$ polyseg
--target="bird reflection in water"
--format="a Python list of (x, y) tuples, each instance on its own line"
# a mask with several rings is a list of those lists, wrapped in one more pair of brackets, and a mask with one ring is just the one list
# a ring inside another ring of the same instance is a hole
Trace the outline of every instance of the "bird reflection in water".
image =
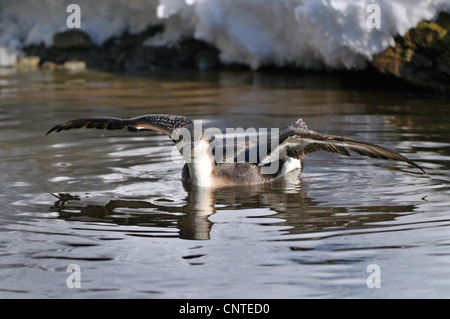
[[(208, 240), (214, 223), (208, 218), (219, 210), (242, 210), (260, 208), (265, 208), (274, 213), (273, 218), (280, 219), (276, 226), (283, 226), (283, 234), (291, 235), (324, 231), (331, 228), (335, 229), (373, 227), (373, 223), (392, 220), (401, 215), (413, 213), (415, 206), (410, 204), (406, 205), (390, 205), (349, 207), (343, 206), (334, 206), (324, 200), (310, 198), (308, 194), (308, 182), (298, 178), (298, 172), (294, 171), (274, 184), (265, 184), (240, 187), (233, 187), (214, 189), (190, 188), (185, 185), (186, 196), (182, 204), (174, 204), (172, 200), (165, 198), (154, 200), (144, 200), (114, 199), (96, 203), (94, 198), (83, 198), (79, 195), (67, 194), (53, 195), (59, 198), (49, 210), (58, 212), (60, 218), (70, 221), (99, 222), (120, 225), (143, 226), (143, 232), (126, 231), (128, 234), (137, 236), (166, 237), (173, 236), (181, 239), (200, 240)], [(144, 227), (158, 228), (162, 230), (146, 232)], [(169, 230), (178, 230), (173, 232)]]

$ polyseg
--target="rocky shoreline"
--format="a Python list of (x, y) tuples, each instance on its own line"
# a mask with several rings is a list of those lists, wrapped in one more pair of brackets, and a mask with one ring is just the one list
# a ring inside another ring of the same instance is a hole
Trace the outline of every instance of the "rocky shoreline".
[(395, 37), (395, 46), (389, 48), (375, 56), (371, 63), (373, 67), (381, 73), (396, 77), (414, 85), (422, 87), (430, 88), (438, 92), (446, 93), (450, 93), (450, 15), (446, 13), (441, 13), (435, 21), (424, 21), (419, 23), (415, 28), (411, 29), (402, 37), (399, 36)]
[[(145, 40), (163, 31), (164, 27), (160, 25), (151, 27), (138, 34), (124, 34), (119, 37), (113, 37), (100, 46), (93, 43), (87, 34), (82, 31), (73, 30), (55, 34), (53, 38), (53, 44), (50, 48), (42, 44), (24, 48), (26, 57), (17, 63), (19, 68), (41, 68), (50, 70), (63, 69), (75, 71), (85, 68), (113, 72), (148, 72), (164, 70), (212, 70), (230, 67), (220, 63), (219, 50), (208, 43), (194, 39), (185, 39), (173, 46), (145, 46)], [(395, 46), (391, 47), (376, 55), (370, 63), (369, 67), (387, 78), (396, 79), (416, 87), (430, 89), (440, 93), (446, 94), (450, 93), (450, 15), (442, 12), (435, 21), (422, 21), (416, 27), (411, 29), (402, 37), (395, 37)], [(246, 66), (237, 66), (242, 69)]]
[(154, 47), (145, 45), (143, 41), (163, 31), (163, 25), (151, 27), (139, 34), (125, 34), (119, 37), (113, 37), (100, 46), (92, 43), (88, 35), (82, 31), (73, 30), (55, 34), (53, 38), (53, 44), (50, 48), (42, 44), (37, 46), (29, 46), (23, 49), (28, 57), (38, 57), (40, 66), (51, 63), (60, 66), (70, 61), (83, 61), (88, 69), (116, 72), (152, 71), (182, 69), (192, 69), (201, 70), (218, 68), (221, 64), (219, 58), (219, 50), (205, 42), (192, 39), (185, 39), (173, 46), (162, 46)]

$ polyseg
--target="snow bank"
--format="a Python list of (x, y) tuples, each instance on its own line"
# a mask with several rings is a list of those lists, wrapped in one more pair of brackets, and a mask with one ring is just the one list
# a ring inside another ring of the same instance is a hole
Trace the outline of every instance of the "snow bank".
[[(191, 36), (211, 43), (220, 49), (222, 61), (226, 63), (241, 63), (257, 68), (265, 64), (286, 65), (295, 65), (308, 68), (363, 68), (372, 56), (393, 44), (393, 35), (402, 34), (422, 20), (432, 19), (441, 11), (450, 12), (450, 0), (444, 0), (242, 0), (95, 0), (18, 0), (0, 2), (0, 48), (0, 65), (4, 65), (11, 61), (11, 53), (27, 45), (43, 43), (51, 46), (54, 33), (67, 30), (66, 21), (68, 14), (65, 10), (70, 3), (77, 3), (81, 9), (81, 28), (98, 44), (115, 35), (119, 35), (126, 31), (132, 33), (139, 32), (152, 25), (165, 24), (167, 31), (145, 42), (150, 45), (166, 45), (176, 43), (182, 36)], [(366, 24), (371, 12), (367, 12), (367, 7), (374, 2), (380, 9), (380, 28), (371, 28)]]
[(10, 67), (15, 65), (19, 54), (20, 53), (16, 51), (6, 47), (0, 47), (0, 67)]

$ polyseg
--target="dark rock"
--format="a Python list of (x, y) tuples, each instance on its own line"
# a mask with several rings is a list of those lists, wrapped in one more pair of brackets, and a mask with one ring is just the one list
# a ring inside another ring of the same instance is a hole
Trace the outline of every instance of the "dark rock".
[(55, 34), (53, 46), (48, 48), (43, 45), (25, 47), (24, 51), (28, 55), (39, 56), (41, 65), (49, 61), (61, 66), (68, 61), (83, 61), (89, 69), (119, 72), (130, 71), (149, 71), (183, 69), (192, 69), (203, 70), (216, 68), (220, 65), (219, 52), (215, 47), (205, 42), (194, 39), (184, 39), (175, 46), (163, 46), (153, 47), (144, 45), (145, 40), (165, 30), (162, 25), (150, 27), (138, 34), (132, 34), (126, 33), (119, 37), (113, 37), (109, 39), (102, 45), (93, 45), (86, 33), (76, 30)]
[(82, 31), (78, 30), (71, 30), (63, 32), (57, 33), (53, 36), (53, 47), (57, 49), (66, 50), (72, 50), (87, 49), (92, 47), (92, 43), (90, 38), (88, 34)]
[(213, 49), (209, 50), (203, 50), (195, 54), (194, 58), (195, 60), (195, 64), (198, 70), (211, 70), (215, 69), (219, 67), (221, 63), (218, 54), (217, 50)]
[(399, 36), (395, 38), (395, 45), (376, 55), (373, 59), (372, 66), (380, 72), (397, 77), (415, 85), (433, 89), (440, 92), (450, 93), (450, 15), (446, 13), (441, 13), (435, 21), (422, 21), (416, 27), (411, 29), (402, 37)]
[(177, 47), (179, 59), (179, 63), (188, 67), (200, 70), (205, 70), (217, 68), (220, 64), (219, 55), (219, 50), (213, 46), (203, 41), (198, 40), (194, 39), (186, 39), (182, 41)]

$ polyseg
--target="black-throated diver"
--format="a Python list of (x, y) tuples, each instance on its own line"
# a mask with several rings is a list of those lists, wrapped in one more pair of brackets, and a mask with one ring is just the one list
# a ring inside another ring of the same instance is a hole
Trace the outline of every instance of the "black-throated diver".
[[(268, 142), (244, 149), (244, 153), (234, 154), (234, 162), (222, 162), (215, 160), (215, 149), (212, 145), (213, 136), (209, 136), (203, 131), (194, 133), (194, 122), (184, 116), (151, 114), (129, 119), (123, 119), (111, 117), (99, 117), (76, 119), (58, 124), (48, 131), (47, 135), (54, 131), (59, 132), (63, 130), (82, 128), (91, 128), (112, 130), (125, 129), (129, 131), (156, 131), (169, 136), (178, 146), (182, 141), (180, 130), (185, 129), (190, 133), (190, 141), (187, 141), (189, 149), (193, 152), (183, 152), (183, 148), (177, 147), (186, 162), (182, 171), (182, 179), (184, 183), (198, 187), (218, 187), (232, 185), (260, 184), (272, 181), (295, 169), (302, 169), (302, 159), (312, 152), (323, 151), (350, 156), (349, 150), (368, 157), (406, 162), (424, 172), (424, 170), (411, 160), (396, 152), (370, 143), (351, 138), (339, 136), (322, 134), (308, 129), (302, 118), (294, 121), (281, 130), (276, 143)], [(277, 170), (270, 174), (263, 173), (262, 168), (277, 161)], [(249, 155), (254, 150), (258, 156), (254, 162), (249, 161)], [(267, 150), (264, 156), (260, 156), (258, 150), (264, 146)], [(248, 160), (243, 162), (237, 161), (238, 156)], [(193, 153), (197, 157), (192, 157)]]

